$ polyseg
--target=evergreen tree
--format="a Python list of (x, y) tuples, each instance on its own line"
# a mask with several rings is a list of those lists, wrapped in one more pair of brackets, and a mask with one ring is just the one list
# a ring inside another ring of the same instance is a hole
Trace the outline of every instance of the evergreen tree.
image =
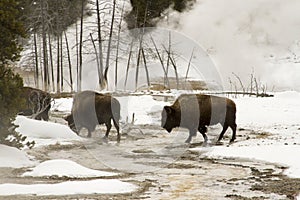
[[(20, 56), (21, 46), (19, 42), (19, 38), (25, 37), (25, 30), (20, 16), (22, 10), (19, 1), (11, 0), (1, 0), (0, 3), (0, 143), (9, 143), (19, 147), (23, 145), (20, 143), (26, 139), (13, 131), (15, 130), (10, 129), (12, 120), (23, 105), (25, 101), (21, 96), (23, 86), (23, 82), (21, 77), (13, 72), (10, 66), (13, 62), (17, 61)], [(15, 139), (10, 141), (10, 142), (6, 140), (8, 135), (14, 135)]]
[[(129, 29), (139, 27), (150, 27), (155, 26), (156, 22), (154, 19), (161, 17), (162, 13), (168, 8), (171, 6), (171, 8), (179, 12), (182, 12), (189, 7), (189, 4), (191, 4), (196, 0), (130, 0), (130, 2), (132, 6), (132, 10), (127, 14), (126, 19)], [(147, 12), (146, 14), (144, 13)]]
[(10, 61), (15, 61), (19, 58), (19, 54), (22, 49), (20, 45), (19, 44), (18, 39), (21, 37), (25, 37), (26, 34), (22, 21), (20, 20), (21, 16), (21, 7), (19, 2), (14, 0), (1, 0), (0, 3), (0, 64), (4, 64)]

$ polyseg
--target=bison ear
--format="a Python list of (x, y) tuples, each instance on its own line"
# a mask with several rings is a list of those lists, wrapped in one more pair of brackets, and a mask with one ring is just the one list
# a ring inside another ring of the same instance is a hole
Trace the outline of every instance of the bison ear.
[(164, 109), (166, 110), (167, 114), (171, 114), (173, 112), (173, 108), (172, 108), (169, 106), (165, 106)]

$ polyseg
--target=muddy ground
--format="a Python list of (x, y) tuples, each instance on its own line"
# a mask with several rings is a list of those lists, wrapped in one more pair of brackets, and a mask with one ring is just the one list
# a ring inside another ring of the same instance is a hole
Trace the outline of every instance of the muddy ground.
[[(214, 200), (231, 199), (235, 200), (266, 199), (294, 199), (300, 190), (300, 179), (291, 179), (282, 174), (284, 167), (272, 164), (250, 160), (232, 159), (209, 159), (202, 154), (210, 148), (202, 146), (202, 136), (198, 135), (189, 146), (183, 143), (187, 136), (187, 131), (183, 129), (178, 129), (169, 134), (156, 125), (150, 125), (136, 126), (132, 125), (122, 127), (122, 136), (120, 145), (116, 143), (116, 131), (112, 129), (108, 144), (102, 140), (105, 127), (100, 125), (90, 138), (86, 138), (86, 134), (84, 130), (80, 133), (85, 140), (66, 145), (59, 144), (42, 147), (36, 147), (26, 152), (40, 161), (51, 159), (70, 159), (88, 168), (117, 172), (121, 174), (116, 177), (109, 177), (136, 184), (140, 188), (136, 192), (128, 194), (106, 195), (98, 195), (94, 194), (88, 195), (54, 196), (24, 196), (20, 195), (5, 197), (0, 197), (0, 199), (60, 199), (141, 199), (181, 199)], [(53, 177), (37, 178), (28, 178), (20, 177), (27, 169), (20, 169), (0, 168), (0, 183), (21, 183), (32, 184), (37, 182), (42, 183), (55, 183), (74, 179)], [(258, 136), (254, 131), (240, 129), (237, 134), (237, 142)], [(214, 145), (214, 140), (217, 138), (220, 128), (209, 128), (210, 145)], [(227, 146), (231, 135), (229, 130), (221, 145)], [(204, 152), (197, 152), (190, 150), (195, 147), (202, 147)]]

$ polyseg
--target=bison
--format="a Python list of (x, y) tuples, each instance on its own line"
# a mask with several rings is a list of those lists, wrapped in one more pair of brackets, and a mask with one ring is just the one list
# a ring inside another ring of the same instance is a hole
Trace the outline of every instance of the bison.
[(207, 126), (216, 124), (220, 123), (223, 127), (222, 131), (219, 136), (218, 141), (219, 143), (229, 126), (232, 130), (232, 137), (230, 143), (234, 141), (236, 137), (236, 107), (235, 103), (231, 100), (227, 98), (215, 96), (200, 94), (184, 94), (179, 97), (174, 103), (173, 105), (164, 107), (162, 113), (161, 126), (169, 132), (171, 132), (173, 128), (178, 127), (183, 127), (189, 129), (189, 136), (185, 142), (189, 144), (193, 136), (196, 136), (198, 130), (201, 133), (204, 139), (204, 144), (206, 144), (208, 139), (206, 134), (207, 130)]
[(30, 87), (23, 87), (21, 97), (25, 99), (25, 107), (24, 107), (20, 110), (19, 114), (27, 116), (31, 116), (35, 119), (48, 121), (49, 119), (49, 111), (51, 107), (51, 96), (48, 92), (42, 91), (42, 90)]
[(91, 137), (91, 132), (95, 130), (95, 127), (99, 124), (105, 124), (107, 128), (106, 133), (104, 138), (107, 139), (109, 133), (112, 126), (110, 121), (113, 120), (114, 125), (117, 131), (117, 141), (120, 141), (119, 127), (120, 111), (120, 104), (117, 99), (108, 94), (103, 94), (97, 93), (93, 91), (82, 91), (84, 92), (77, 93), (74, 98), (72, 107), (71, 114), (64, 118), (68, 123), (69, 127), (73, 130), (78, 134), (83, 127), (88, 130), (88, 137)]

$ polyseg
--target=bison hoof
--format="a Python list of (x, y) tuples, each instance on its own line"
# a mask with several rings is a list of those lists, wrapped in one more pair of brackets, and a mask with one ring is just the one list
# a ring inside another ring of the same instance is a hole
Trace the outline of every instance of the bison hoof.
[(234, 143), (234, 139), (231, 139), (229, 143), (230, 144)]
[(191, 140), (189, 137), (185, 142), (185, 143), (190, 144)]
[(102, 140), (104, 143), (108, 143), (108, 139), (105, 135), (102, 139)]

